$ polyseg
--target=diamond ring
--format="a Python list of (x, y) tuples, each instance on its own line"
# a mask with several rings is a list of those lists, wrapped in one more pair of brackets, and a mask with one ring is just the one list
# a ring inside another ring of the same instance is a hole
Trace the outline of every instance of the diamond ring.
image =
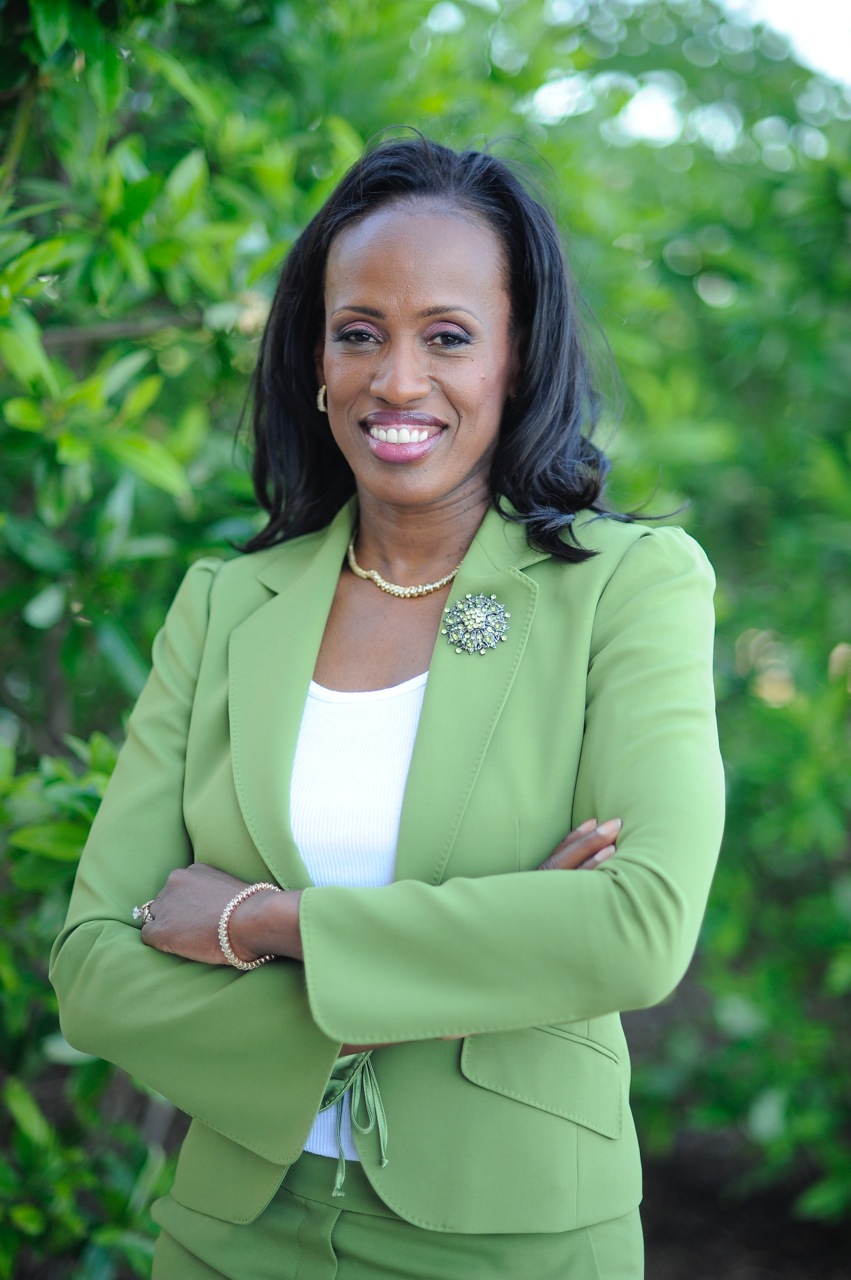
[(132, 910), (132, 915), (134, 919), (142, 919), (143, 925), (154, 921), (154, 916), (150, 909), (154, 900), (150, 900), (139, 906), (134, 906)]

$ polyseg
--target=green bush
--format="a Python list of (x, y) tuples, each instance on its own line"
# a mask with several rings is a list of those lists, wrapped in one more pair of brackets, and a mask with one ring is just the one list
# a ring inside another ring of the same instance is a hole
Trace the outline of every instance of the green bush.
[(7, 838), (0, 881), (0, 1015), (3, 1031), (3, 1138), (0, 1162), (0, 1276), (19, 1275), (38, 1258), (80, 1258), (74, 1274), (84, 1280), (113, 1275), (123, 1262), (140, 1276), (149, 1273), (153, 1230), (146, 1210), (151, 1198), (165, 1189), (169, 1167), (162, 1143), (145, 1123), (139, 1095), (104, 1063), (70, 1049), (57, 1029), (56, 1002), (46, 978), (46, 955), (64, 916), (77, 859), (115, 760), (115, 745), (102, 734), (94, 734), (88, 744), (69, 738), (72, 759), (43, 757), (38, 768), (14, 775), (12, 751), (3, 747), (0, 776), (0, 815)]
[(45, 972), (47, 948), (60, 923), (77, 855), (108, 774), (124, 714), (143, 683), (152, 636), (185, 566), (200, 553), (226, 554), (258, 525), (241, 446), (234, 433), (281, 256), (367, 139), (389, 122), (407, 121), (453, 144), (510, 135), (502, 148), (534, 172), (560, 212), (580, 281), (621, 368), (625, 392), (613, 497), (664, 512), (691, 501), (681, 518), (707, 548), (719, 572), (718, 695), (730, 794), (728, 835), (692, 980), (695, 994), (666, 1010), (663, 1043), (636, 1061), (636, 1108), (647, 1143), (661, 1146), (687, 1127), (735, 1133), (750, 1155), (751, 1181), (796, 1180), (800, 1212), (818, 1217), (851, 1216), (851, 1091), (848, 1087), (851, 885), (848, 835), (851, 491), (848, 395), (851, 172), (848, 94), (796, 65), (775, 35), (725, 16), (710, 0), (531, 5), (524, 0), (353, 4), (353, 0), (86, 4), (78, 0), (6, 0), (0, 54), (0, 538), (5, 550), (0, 586), (4, 634), (0, 737), (11, 746), (2, 780), (0, 1010), (6, 1115), (0, 1176), (0, 1278), (50, 1257), (53, 1275), (145, 1274), (150, 1247), (146, 1203), (166, 1179), (162, 1106), (101, 1063), (81, 1060), (61, 1041)]

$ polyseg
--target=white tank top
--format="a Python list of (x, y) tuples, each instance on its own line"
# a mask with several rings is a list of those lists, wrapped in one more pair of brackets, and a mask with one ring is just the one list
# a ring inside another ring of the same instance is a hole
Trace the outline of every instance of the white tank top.
[[(298, 739), (291, 784), (291, 824), (295, 842), (312, 881), (316, 886), (379, 887), (392, 882), (402, 803), (428, 672), (397, 685), (376, 691), (348, 692), (330, 690), (311, 682)], [(316, 1154), (337, 1157), (337, 1107), (343, 1106), (342, 1140), (345, 1159), (358, 1160), (351, 1133), (348, 1093), (339, 1105), (318, 1115), (304, 1148)]]

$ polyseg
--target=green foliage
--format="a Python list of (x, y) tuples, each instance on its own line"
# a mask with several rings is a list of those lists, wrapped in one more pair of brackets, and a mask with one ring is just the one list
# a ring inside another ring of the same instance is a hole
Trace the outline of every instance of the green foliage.
[[(148, 1275), (151, 1252), (150, 1198), (166, 1186), (167, 1162), (160, 1142), (145, 1138), (137, 1125), (126, 1123), (138, 1105), (132, 1103), (130, 1082), (117, 1081), (108, 1065), (71, 1050), (57, 1029), (55, 998), (46, 978), (47, 952), (63, 920), (77, 859), (115, 761), (115, 745), (101, 733), (84, 742), (69, 737), (70, 759), (43, 757), (38, 768), (15, 773), (13, 753), (5, 746), (0, 761), (0, 821), (6, 834), (0, 869), (0, 1007), (4, 1111), (0, 1165), (0, 1277), (12, 1277), (37, 1258), (80, 1258), (73, 1275), (90, 1280), (120, 1274)], [(104, 1117), (123, 1093), (132, 1109), (120, 1123), (104, 1124)]]
[(560, 213), (579, 280), (622, 370), (625, 412), (610, 445), (617, 459), (614, 500), (667, 512), (690, 500), (682, 519), (708, 549), (719, 573), (718, 695), (730, 794), (729, 831), (689, 998), (671, 1006), (666, 1043), (636, 1066), (636, 1102), (647, 1142), (663, 1143), (686, 1125), (736, 1132), (752, 1155), (753, 1180), (799, 1179), (801, 1212), (822, 1218), (851, 1214), (851, 1091), (848, 1086), (851, 886), (848, 704), (851, 681), (851, 442), (848, 401), (851, 169), (848, 94), (797, 66), (774, 34), (724, 16), (711, 0), (400, 3), (139, 0), (0, 0), (0, 539), (5, 549), (0, 598), (5, 627), (0, 737), (17, 746), (21, 773), (4, 776), (0, 977), (7, 1123), (0, 1174), (0, 1280), (23, 1258), (50, 1257), (82, 1277), (146, 1269), (146, 1200), (162, 1179), (162, 1152), (129, 1124), (146, 1104), (131, 1092), (103, 1119), (120, 1078), (98, 1063), (76, 1061), (59, 1036), (44, 970), (81, 845), (109, 769), (123, 714), (143, 683), (152, 636), (186, 564), (202, 552), (225, 554), (257, 526), (241, 445), (233, 437), (280, 259), (368, 137), (392, 122), (407, 122), (453, 144), (510, 136), (499, 147), (533, 172)]

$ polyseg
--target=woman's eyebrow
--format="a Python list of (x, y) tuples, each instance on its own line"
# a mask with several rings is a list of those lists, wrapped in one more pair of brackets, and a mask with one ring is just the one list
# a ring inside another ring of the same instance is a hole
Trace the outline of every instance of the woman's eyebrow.
[[(425, 318), (441, 314), (462, 312), (476, 318), (476, 313), (464, 306), (452, 304), (439, 304), (423, 310), (417, 313), (418, 317)], [(377, 308), (356, 304), (344, 304), (334, 310), (331, 314), (336, 316), (342, 312), (351, 312), (377, 319), (384, 319), (386, 314)]]

